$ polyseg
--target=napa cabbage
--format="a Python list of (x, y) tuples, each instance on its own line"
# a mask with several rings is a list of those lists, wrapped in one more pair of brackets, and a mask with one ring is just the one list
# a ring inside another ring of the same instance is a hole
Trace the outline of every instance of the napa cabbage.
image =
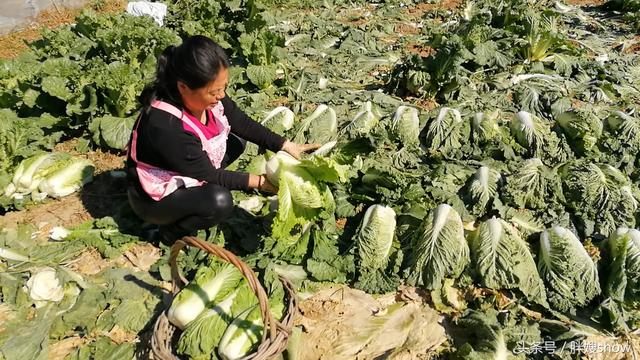
[(407, 276), (409, 283), (423, 285), (430, 290), (440, 287), (445, 278), (459, 276), (469, 262), (469, 248), (464, 235), (464, 229), (461, 217), (450, 205), (441, 204), (426, 216), (412, 239), (410, 250), (406, 252), (408, 256)]
[(402, 258), (402, 252), (394, 249), (393, 245), (395, 237), (396, 223), (396, 214), (394, 210), (387, 206), (377, 204), (369, 207), (366, 212), (355, 237), (359, 262), (358, 267), (359, 272), (356, 287), (369, 293), (383, 293), (395, 290), (400, 280), (397, 274)]
[(32, 275), (26, 283), (25, 290), (27, 292), (37, 308), (44, 306), (48, 302), (60, 302), (64, 296), (64, 291), (59, 279), (57, 278), (56, 270), (50, 267), (45, 267), (33, 272)]
[(172, 303), (167, 313), (169, 321), (180, 329), (184, 329), (204, 311), (207, 304), (212, 301), (226, 296), (236, 288), (243, 276), (235, 266), (227, 263), (215, 263), (211, 266), (204, 266), (199, 268), (194, 279), (177, 294)]
[(294, 140), (299, 143), (324, 143), (335, 140), (338, 134), (338, 123), (336, 113), (334, 109), (324, 104), (319, 104), (313, 113), (303, 120), (297, 130)]
[[(218, 286), (219, 291), (207, 293), (203, 291), (198, 295), (203, 299), (211, 299), (197, 317), (189, 323), (181, 333), (176, 348), (178, 354), (194, 359), (241, 359), (258, 346), (262, 337), (263, 326), (262, 317), (257, 297), (246, 279), (242, 278), (238, 281), (234, 278), (223, 279), (222, 287)], [(285, 311), (285, 292), (284, 287), (273, 267), (269, 265), (260, 279), (261, 284), (268, 296), (268, 306), (269, 310), (276, 321), (281, 321)], [(228, 265), (217, 262), (214, 268), (222, 266), (225, 271)], [(239, 271), (235, 269), (236, 273), (241, 275)]]
[(520, 144), (532, 148), (534, 154), (538, 154), (543, 150), (541, 150), (544, 145), (545, 137), (549, 132), (549, 129), (543, 120), (532, 114), (524, 111), (520, 111), (515, 116), (511, 122), (511, 129), (514, 135)]
[(618, 110), (615, 110), (606, 120), (609, 129), (615, 133), (616, 138), (623, 143), (635, 149), (640, 149), (640, 120), (628, 114)]
[(328, 184), (345, 181), (347, 176), (347, 166), (338, 164), (334, 160), (318, 156), (313, 156), (309, 159), (297, 160), (287, 153), (280, 151), (268, 160), (266, 168), (266, 174), (269, 181), (279, 188), (278, 193), (278, 207), (277, 214), (272, 227), (272, 236), (282, 243), (282, 246), (288, 247), (298, 241), (302, 233), (294, 228), (303, 226), (318, 219), (323, 211), (330, 211), (335, 208), (335, 202)]
[(85, 184), (93, 180), (93, 173), (95, 168), (89, 160), (73, 157), (65, 153), (57, 153), (44, 153), (35, 155), (22, 161), (16, 169), (11, 183), (5, 189), (5, 196), (10, 196), (17, 198), (30, 194), (34, 200), (41, 200), (48, 196), (57, 198), (66, 196), (78, 190)]
[(498, 120), (498, 111), (488, 113), (484, 112), (478, 112), (474, 114), (471, 124), (473, 141), (478, 142), (483, 142), (490, 141), (501, 136), (501, 129)]
[(373, 105), (371, 101), (366, 101), (368, 102), (363, 103), (361, 107), (352, 120), (346, 127), (347, 131), (357, 136), (367, 135), (378, 123), (382, 117), (382, 115), (377, 107)]
[(640, 121), (636, 115), (626, 113), (618, 110), (612, 112), (605, 120), (607, 131), (602, 139), (602, 144), (604, 149), (608, 150), (608, 155), (614, 155), (614, 157), (606, 161), (613, 163), (617, 163), (628, 164), (629, 168), (627, 171), (628, 173), (634, 170), (637, 166), (636, 159), (637, 155), (640, 150)]
[(394, 237), (396, 224), (395, 212), (392, 208), (381, 205), (372, 205), (366, 211), (358, 234), (356, 239), (360, 261), (360, 266), (364, 268), (374, 270), (386, 267)]
[(512, 360), (525, 358), (522, 352), (542, 343), (538, 324), (530, 320), (521, 310), (512, 306), (499, 310), (490, 307), (479, 310), (469, 310), (462, 316), (456, 322), (461, 331), (462, 336), (461, 340), (464, 344), (458, 348), (455, 354), (455, 359), (468, 360)]
[(580, 221), (586, 236), (590, 236), (594, 232), (607, 236), (618, 227), (626, 226), (630, 227), (635, 226), (635, 215), (638, 208), (638, 191), (627, 176), (619, 170), (608, 164), (599, 164), (585, 160), (571, 162), (562, 167), (560, 171), (563, 184), (564, 195), (567, 201), (566, 207), (573, 211)]
[(12, 181), (15, 187), (15, 192), (20, 193), (25, 193), (27, 194), (36, 189), (37, 189), (38, 183), (33, 181), (36, 173), (38, 169), (46, 164), (51, 162), (52, 158), (52, 153), (41, 153), (43, 154), (38, 154), (24, 160), (19, 164), (15, 171)]
[(273, 131), (281, 135), (292, 128), (294, 124), (295, 114), (288, 108), (284, 106), (278, 106), (267, 114), (265, 118), (260, 123), (266, 126)]
[(398, 107), (394, 113), (392, 123), (392, 127), (394, 135), (399, 141), (402, 146), (407, 147), (418, 147), (420, 143), (419, 139), (420, 131), (420, 127), (419, 112), (417, 108), (402, 105)]
[(233, 320), (226, 329), (220, 341), (218, 349), (218, 353), (223, 360), (233, 360), (240, 359), (247, 354), (254, 346), (260, 342), (263, 328), (260, 307), (255, 305), (246, 309)]
[(470, 152), (471, 157), (481, 161), (487, 158), (501, 159), (499, 158), (512, 159), (516, 157), (516, 152), (523, 153), (524, 149), (515, 140), (511, 134), (508, 126), (503, 126), (500, 117), (501, 113), (497, 110), (492, 111), (476, 112), (470, 121), (470, 127), (471, 127), (469, 144), (471, 145)]
[(423, 152), (420, 146), (420, 123), (418, 109), (402, 105), (397, 108), (393, 116), (391, 134), (396, 141), (400, 149), (396, 152), (392, 154), (392, 163), (398, 168), (404, 168), (408, 166), (415, 166), (419, 161), (419, 157)]
[(229, 287), (227, 292), (219, 292), (212, 301), (208, 303), (205, 309), (201, 312), (197, 318), (190, 322), (181, 334), (177, 344), (177, 352), (190, 358), (198, 359), (202, 358), (209, 359), (215, 354), (224, 335), (234, 318), (240, 314), (248, 307), (254, 307), (257, 302), (257, 298), (249, 286), (246, 280), (243, 279), (239, 282), (235, 283), (235, 287)]
[(569, 156), (570, 150), (566, 148), (568, 145), (562, 142), (558, 137), (551, 129), (550, 123), (526, 111), (519, 111), (512, 119), (510, 123), (510, 128), (513, 135), (519, 144), (525, 148), (528, 155), (555, 162), (561, 162), (566, 160)]
[(335, 147), (337, 145), (337, 141), (334, 140), (327, 143), (323, 145), (317, 149), (312, 153), (312, 155), (325, 156), (329, 154)]
[(91, 161), (85, 159), (74, 158), (57, 162), (45, 179), (40, 182), (38, 188), (41, 194), (57, 198), (66, 196), (78, 190), (84, 185), (92, 181), (95, 168)]
[(562, 192), (562, 184), (556, 170), (548, 168), (539, 158), (531, 158), (517, 164), (516, 171), (506, 177), (505, 197), (513, 204), (520, 208), (541, 209), (548, 208), (550, 203), (555, 199), (561, 196)]
[(623, 227), (620, 227), (608, 237), (608, 246), (610, 253), (610, 260), (608, 280), (606, 284), (606, 289), (607, 295), (617, 301), (631, 303), (637, 303), (640, 299), (640, 231)]
[(463, 131), (465, 123), (463, 122), (460, 111), (456, 109), (446, 107), (442, 107), (439, 111), (437, 116), (428, 123), (426, 129), (426, 147), (432, 152), (439, 153), (445, 156), (451, 155), (455, 151), (460, 149), (466, 137)]
[(541, 61), (554, 52), (562, 43), (562, 37), (557, 33), (556, 18), (546, 14), (542, 15), (532, 9), (527, 9), (523, 17), (523, 22), (525, 33), (526, 44), (522, 50), (525, 59), (532, 61)]
[(26, 262), (30, 260), (29, 257), (26, 256), (11, 249), (0, 247), (0, 258), (7, 260), (13, 261)]
[(574, 147), (577, 152), (582, 153), (588, 152), (596, 149), (597, 144), (603, 132), (603, 123), (591, 109), (586, 108), (584, 109), (572, 109), (556, 116), (556, 121), (569, 138), (573, 140)]
[(493, 199), (497, 197), (498, 193), (498, 184), (501, 178), (501, 175), (499, 171), (488, 166), (481, 166), (476, 172), (470, 180), (468, 187), (468, 193), (467, 195), (470, 200), (470, 202), (473, 206), (473, 212), (475, 213), (482, 214)]
[(246, 66), (246, 74), (249, 81), (258, 87), (263, 90), (268, 88), (273, 85), (278, 75), (278, 70), (277, 65), (273, 64), (258, 65), (250, 64)]
[(567, 229), (559, 226), (555, 226), (542, 232), (540, 236), (540, 249), (538, 257), (538, 270), (545, 283), (549, 302), (554, 309), (565, 312), (570, 312), (579, 307), (585, 306), (601, 292), (598, 276), (598, 271), (595, 264), (576, 235)]
[(7, 191), (5, 195), (12, 195), (14, 194), (27, 195), (38, 189), (40, 183), (47, 175), (54, 164), (58, 161), (64, 159), (67, 155), (63, 153), (41, 153), (28, 158), (20, 162), (14, 173), (12, 182), (14, 186), (10, 189), (13, 191)]
[(548, 306), (544, 284), (537, 271), (536, 264), (527, 244), (520, 234), (512, 225), (501, 219), (494, 217), (480, 224), (470, 237), (470, 246), (472, 258), (476, 274), (481, 280), (483, 286), (494, 289), (512, 289), (522, 292), (529, 301)]
[[(232, 319), (224, 331), (217, 346), (217, 354), (224, 360), (234, 360), (243, 358), (260, 345), (263, 329), (262, 313), (258, 305), (257, 298), (254, 293), (241, 292), (235, 299), (234, 303), (231, 309)], [(265, 271), (260, 281), (268, 296), (268, 308), (275, 321), (281, 321), (285, 313), (285, 290), (276, 266), (275, 264), (270, 264)]]

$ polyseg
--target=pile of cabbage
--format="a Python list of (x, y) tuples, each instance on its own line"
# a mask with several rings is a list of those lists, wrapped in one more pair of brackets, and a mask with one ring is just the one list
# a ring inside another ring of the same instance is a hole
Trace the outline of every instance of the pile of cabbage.
[[(239, 359), (255, 350), (261, 341), (263, 328), (262, 316), (256, 295), (240, 271), (233, 265), (217, 260), (213, 260), (208, 264), (199, 268), (193, 280), (177, 294), (167, 312), (168, 320), (182, 331), (177, 344), (177, 351), (180, 355), (200, 359), (218, 358), (226, 360)], [(266, 274), (262, 282), (269, 297), (269, 309), (276, 320), (281, 320), (284, 314), (284, 290), (274, 271)]]
[(92, 181), (95, 168), (91, 161), (79, 157), (75, 157), (63, 152), (51, 152), (38, 154), (23, 160), (14, 171), (12, 180), (4, 190), (4, 196), (20, 201), (30, 198), (33, 202), (42, 201), (47, 197), (58, 198), (67, 196), (77, 191), (84, 185)]

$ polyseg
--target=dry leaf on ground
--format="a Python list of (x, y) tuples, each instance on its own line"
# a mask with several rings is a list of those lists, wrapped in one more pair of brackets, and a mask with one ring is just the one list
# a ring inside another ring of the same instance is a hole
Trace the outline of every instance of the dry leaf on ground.
[(417, 303), (391, 302), (389, 296), (378, 299), (361, 291), (344, 287), (323, 290), (301, 303), (301, 316), (296, 323), (304, 329), (301, 343), (306, 345), (302, 359), (329, 359), (333, 360), (374, 359), (384, 354), (394, 353), (399, 357), (427, 355), (446, 340), (444, 328), (440, 324), (440, 317), (433, 309)]
[(122, 263), (126, 266), (133, 267), (134, 269), (138, 269), (142, 271), (148, 271), (152, 265), (160, 259), (161, 255), (160, 250), (152, 245), (147, 243), (142, 244), (135, 244), (123, 254), (122, 258), (117, 261), (118, 263)]
[(62, 360), (76, 349), (85, 343), (84, 339), (78, 336), (73, 336), (75, 337), (66, 338), (54, 344), (50, 345), (48, 355), (48, 360)]

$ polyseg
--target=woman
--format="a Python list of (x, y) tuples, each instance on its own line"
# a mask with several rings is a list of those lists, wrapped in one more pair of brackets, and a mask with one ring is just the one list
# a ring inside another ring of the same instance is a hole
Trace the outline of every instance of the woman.
[(128, 196), (131, 207), (138, 216), (148, 223), (159, 225), (158, 240), (168, 245), (182, 237), (213, 226), (227, 218), (232, 212), (233, 202), (230, 190), (247, 190), (255, 189), (274, 194), (278, 191), (264, 176), (224, 170), (242, 154), (246, 140), (272, 151), (284, 150), (298, 159), (304, 151), (316, 149), (318, 145), (300, 145), (291, 142), (250, 119), (224, 92), (228, 83), (229, 61), (221, 47), (205, 36), (194, 36), (185, 40), (180, 46), (167, 48), (158, 59), (156, 81), (141, 94), (143, 109), (135, 125), (129, 144), (129, 152), (127, 162)]

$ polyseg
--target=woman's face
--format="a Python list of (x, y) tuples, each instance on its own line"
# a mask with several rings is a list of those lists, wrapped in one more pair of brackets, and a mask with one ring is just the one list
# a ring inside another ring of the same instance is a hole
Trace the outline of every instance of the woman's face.
[(179, 92), (181, 93), (183, 103), (187, 109), (193, 113), (198, 113), (215, 106), (219, 101), (225, 97), (225, 92), (228, 81), (228, 69), (223, 67), (222, 66), (216, 78), (201, 88), (196, 89), (192, 89), (180, 81), (177, 83)]

